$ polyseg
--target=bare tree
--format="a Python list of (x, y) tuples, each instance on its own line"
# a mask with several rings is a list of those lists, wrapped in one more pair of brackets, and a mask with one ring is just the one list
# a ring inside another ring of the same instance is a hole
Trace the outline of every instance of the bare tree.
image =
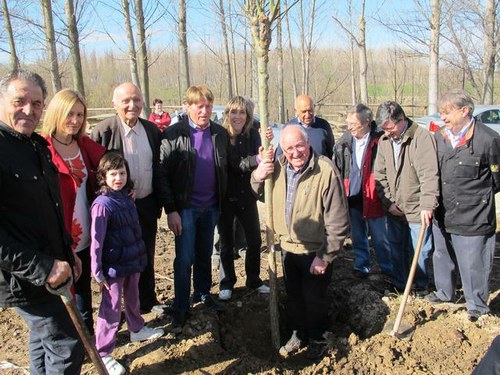
[(233, 90), (232, 75), (230, 57), (229, 50), (229, 46), (227, 32), (227, 28), (225, 19), (226, 17), (224, 7), (224, 0), (219, 0), (218, 10), (222, 31), (224, 50), (224, 61), (223, 63), (225, 72), (225, 76), (227, 84), (228, 100), (230, 100), (233, 96)]
[(284, 0), (285, 12), (285, 18), (287, 30), (289, 45), (289, 49), (290, 57), (292, 68), (292, 85), (294, 98), (298, 96), (298, 87), (297, 82), (295, 62), (294, 55), (294, 50), (292, 41), (292, 37), (290, 29), (289, 15), (288, 8), (287, 0)]
[(310, 62), (311, 53), (312, 49), (312, 40), (314, 28), (315, 14), (316, 0), (311, 0), (309, 9), (310, 11), (308, 19), (309, 23), (308, 27), (308, 31), (306, 32), (304, 23), (304, 19), (303, 0), (299, 0), (299, 22), (301, 45), (302, 76), (302, 92), (305, 94), (309, 93)]
[(149, 80), (149, 64), (145, 30), (145, 25), (143, 5), (142, 0), (134, 0), (136, 24), (136, 28), (138, 48), (138, 60), (137, 64), (139, 72), (140, 85), (145, 104), (141, 115), (145, 118), (149, 117), (150, 109)]
[(131, 19), (130, 12), (130, 5), (129, 0), (121, 0), (122, 12), (124, 19), (127, 36), (128, 49), (128, 53), (130, 72), (132, 81), (136, 86), (141, 87), (139, 78), (137, 62), (137, 57), (134, 38)]
[[(258, 67), (259, 99), (259, 103), (261, 127), (261, 135), (265, 149), (268, 150), (270, 143), (265, 136), (266, 131), (269, 125), (269, 87), (268, 83), (269, 77), (268, 69), (269, 55), (269, 47), (271, 43), (272, 29), (272, 25), (279, 15), (279, 0), (245, 0), (245, 10), (250, 19), (251, 27)], [(280, 346), (279, 321), (277, 298), (277, 281), (276, 252), (274, 246), (274, 238), (272, 200), (272, 179), (266, 179), (265, 184), (266, 210), (267, 215), (266, 222), (267, 226), (266, 231), (266, 236), (269, 253), (269, 271), (271, 292), (270, 297), (271, 331), (273, 345), (277, 351)]]
[(485, 5), (484, 28), (484, 39), (485, 43), (484, 50), (484, 77), (482, 99), (483, 104), (493, 104), (494, 79), (496, 56), (497, 55), (496, 48), (496, 14), (498, 1), (493, 0), (486, 0)]
[(53, 91), (55, 93), (61, 90), (62, 87), (58, 61), (54, 27), (52, 13), (52, 5), (51, 0), (41, 0), (41, 4), (44, 17), (44, 26), (46, 41), (46, 46), (49, 60), (50, 64), (50, 72), (52, 81)]
[(431, 31), (431, 35), (429, 47), (429, 72), (428, 95), (428, 115), (438, 112), (439, 79), (439, 42), (441, 19), (441, 7), (440, 0), (431, 0), (431, 16), (429, 25)]
[(233, 90), (235, 95), (239, 95), (237, 74), (236, 51), (235, 52), (234, 34), (233, 21), (232, 0), (228, 0), (229, 16), (229, 27), (231, 39), (231, 48), (232, 66), (233, 88)]
[(179, 59), (179, 66), (180, 88), (182, 93), (185, 92), (190, 85), (190, 74), (188, 54), (188, 48), (186, 32), (186, 0), (179, 0), (178, 19), (178, 25), (179, 51), (180, 58)]
[(19, 60), (16, 52), (15, 41), (12, 27), (11, 25), (9, 12), (7, 2), (6, 0), (2, 0), (2, 4), (3, 12), (4, 16), (5, 26), (8, 36), (10, 50), (10, 54), (11, 68), (12, 70), (16, 69), (20, 67)]
[[(286, 120), (285, 115), (284, 89), (284, 76), (283, 57), (282, 34), (282, 16), (280, 15), (277, 20), (276, 34), (277, 34), (277, 60), (278, 95), (278, 123), (285, 123)], [(280, 7), (280, 4), (277, 5)], [(280, 12), (280, 9), (277, 10)]]
[(64, 2), (66, 19), (67, 28), (68, 32), (70, 53), (72, 58), (72, 68), (73, 86), (75, 90), (79, 92), (83, 95), (85, 95), (83, 76), (82, 66), (80, 52), (79, 38), (79, 34), (77, 25), (74, 5), (73, 0), (65, 0)]

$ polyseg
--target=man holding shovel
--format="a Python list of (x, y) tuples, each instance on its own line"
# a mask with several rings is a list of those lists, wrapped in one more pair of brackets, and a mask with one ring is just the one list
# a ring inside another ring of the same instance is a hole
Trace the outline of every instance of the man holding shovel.
[(403, 292), (408, 278), (411, 260), (418, 241), (420, 230), (425, 226), (425, 232), (418, 263), (415, 280), (417, 296), (424, 297), (427, 293), (429, 278), (429, 256), (432, 245), (432, 233), (430, 225), (434, 209), (438, 206), (439, 186), (438, 166), (435, 143), (430, 133), (407, 118), (402, 108), (397, 102), (388, 101), (381, 104), (377, 110), (376, 121), (379, 128), (385, 132), (380, 139), (374, 169), (376, 184), (376, 190), (387, 213), (388, 237), (391, 248), (391, 253), (393, 265), (393, 284), (396, 292)]
[[(14, 70), (0, 80), (0, 307), (15, 307), (17, 312), (26, 322), (30, 330), (29, 346), (30, 358), (30, 374), (79, 374), (84, 357), (84, 349), (74, 325), (60, 297), (49, 293), (44, 284), (56, 288), (68, 281), (72, 273), (72, 266), (76, 260), (71, 250), (69, 237), (65, 230), (57, 169), (52, 163), (46, 140), (34, 132), (42, 113), (47, 92), (45, 83), (39, 75), (25, 70)], [(76, 278), (80, 268), (76, 265), (75, 272)]]

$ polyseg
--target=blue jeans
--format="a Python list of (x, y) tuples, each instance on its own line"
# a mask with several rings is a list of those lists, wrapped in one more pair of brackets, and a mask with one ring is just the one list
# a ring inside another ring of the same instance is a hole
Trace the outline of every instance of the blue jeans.
[(354, 265), (354, 269), (364, 273), (369, 273), (371, 269), (370, 262), (370, 250), (368, 238), (368, 231), (370, 233), (380, 271), (391, 274), (392, 272), (392, 263), (389, 243), (387, 237), (387, 221), (385, 216), (375, 218), (365, 219), (362, 214), (362, 208), (350, 207), (349, 211), (351, 226), (351, 235), (353, 250), (355, 258)]
[[(418, 240), (421, 227), (421, 223), (409, 223), (387, 215), (388, 233), (388, 237), (391, 248), (391, 252), (393, 264), (393, 283), (396, 288), (400, 290), (404, 290), (407, 280), (411, 263)], [(430, 255), (432, 248), (432, 226), (426, 228), (424, 238), (421, 249), (414, 281), (416, 285), (416, 290), (424, 290), (428, 287), (429, 279), (429, 269)]]
[(191, 287), (191, 267), (193, 267), (193, 283), (194, 289), (193, 298), (198, 299), (204, 295), (209, 295), (212, 281), (211, 268), (211, 258), (213, 246), (214, 232), (215, 226), (218, 220), (219, 212), (217, 206), (207, 208), (197, 207), (190, 207), (180, 212), (182, 227), (182, 234), (175, 237), (174, 284), (174, 290), (175, 294), (173, 306), (173, 311), (186, 312), (189, 308), (189, 299)]

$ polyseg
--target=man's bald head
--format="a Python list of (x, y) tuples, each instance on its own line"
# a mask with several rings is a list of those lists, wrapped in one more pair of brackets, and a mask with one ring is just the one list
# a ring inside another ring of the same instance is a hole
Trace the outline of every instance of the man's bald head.
[(135, 126), (144, 105), (142, 92), (137, 86), (130, 82), (125, 82), (116, 87), (113, 94), (113, 106), (121, 120), (126, 124), (131, 127)]
[(312, 98), (307, 95), (303, 94), (296, 97), (295, 103), (295, 107), (297, 118), (299, 119), (300, 123), (304, 125), (309, 126), (313, 123), (314, 119), (314, 102)]

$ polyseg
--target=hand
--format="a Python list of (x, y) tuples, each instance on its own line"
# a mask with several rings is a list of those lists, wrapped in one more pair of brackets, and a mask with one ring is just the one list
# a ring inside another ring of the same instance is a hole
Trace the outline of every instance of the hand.
[(136, 194), (135, 190), (131, 190), (129, 193), (129, 195), (135, 202), (136, 198)]
[(433, 211), (431, 210), (422, 210), (421, 213), (421, 222), (422, 226), (430, 227), (428, 226), (430, 226), (433, 215)]
[(256, 181), (261, 182), (274, 172), (274, 162), (270, 159), (264, 158), (253, 172), (253, 176)]
[(182, 233), (182, 223), (181, 218), (178, 212), (176, 211), (175, 211), (168, 214), (167, 215), (167, 222), (169, 229), (175, 234), (173, 235), (180, 236)]
[(68, 262), (55, 259), (51, 270), (46, 280), (46, 282), (51, 288), (56, 289), (63, 284), (70, 278), (72, 271), (71, 267)]
[(313, 261), (310, 267), (310, 273), (314, 275), (323, 275), (326, 271), (328, 264), (328, 263), (324, 261), (320, 258), (316, 256), (313, 260)]
[(74, 282), (77, 282), (80, 277), (82, 273), (82, 262), (77, 253), (74, 253), (74, 264), (73, 268)]
[(108, 283), (106, 282), (108, 281), (104, 281), (100, 283), (99, 284), (101, 290), (105, 289), (109, 291), (110, 289), (110, 287)]
[(273, 145), (269, 145), (267, 152), (265, 150), (263, 146), (260, 146), (259, 149), (259, 159), (262, 161), (266, 159), (273, 160), (274, 160), (274, 149)]
[(269, 125), (266, 129), (266, 133), (265, 136), (267, 140), (271, 141), (274, 137), (274, 135), (271, 127)]
[(394, 203), (389, 207), (388, 211), (391, 215), (396, 216), (404, 216), (404, 212)]

